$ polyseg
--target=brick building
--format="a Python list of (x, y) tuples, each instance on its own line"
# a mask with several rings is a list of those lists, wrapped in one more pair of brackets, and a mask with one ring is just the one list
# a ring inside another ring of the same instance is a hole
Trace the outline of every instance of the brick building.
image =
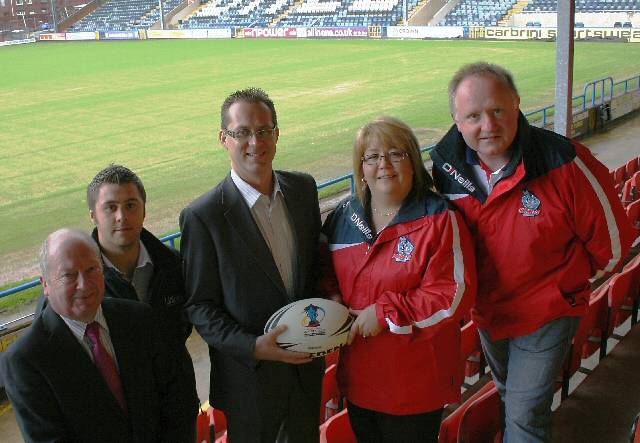
[(40, 30), (44, 27), (52, 27), (53, 20), (51, 10), (52, 3), (56, 8), (56, 17), (58, 22), (72, 14), (79, 8), (92, 0), (0, 0), (0, 31), (25, 30), (29, 31)]

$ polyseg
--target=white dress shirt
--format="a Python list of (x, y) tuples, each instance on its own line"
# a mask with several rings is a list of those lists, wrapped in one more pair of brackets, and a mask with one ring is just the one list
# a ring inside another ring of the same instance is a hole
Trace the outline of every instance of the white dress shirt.
[[(62, 319), (69, 328), (82, 347), (87, 353), (93, 362), (93, 353), (92, 355), (89, 339), (85, 335), (85, 331), (88, 324), (81, 321), (74, 320), (61, 315), (60, 316)], [(102, 344), (113, 359), (117, 368), (118, 366), (117, 360), (111, 340), (108, 326), (103, 314), (101, 305), (99, 307), (93, 321), (97, 322), (100, 326), (100, 336)]]
[(286, 290), (289, 297), (293, 297), (294, 283), (294, 260), (295, 242), (290, 219), (283, 194), (276, 176), (273, 174), (274, 188), (271, 196), (262, 194), (241, 178), (234, 170), (231, 170), (231, 177), (251, 211), (253, 218), (270, 250), (284, 284)]

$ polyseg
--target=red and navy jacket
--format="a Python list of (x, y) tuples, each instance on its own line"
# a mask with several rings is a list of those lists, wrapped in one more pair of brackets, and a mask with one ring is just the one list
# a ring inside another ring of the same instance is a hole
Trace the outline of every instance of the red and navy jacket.
[(443, 197), (429, 191), (423, 200), (407, 199), (392, 222), (377, 235), (372, 228), (365, 210), (357, 198), (351, 198), (342, 202), (324, 223), (323, 233), (328, 243), (324, 249), (328, 269), (324, 280), (325, 290), (330, 293), (340, 292), (344, 305), (360, 311), (375, 302), (378, 321), (385, 327), (376, 337), (356, 337), (352, 344), (341, 349), (337, 379), (341, 390), (349, 401), (361, 407), (390, 414), (401, 415), (428, 412), (459, 399), (461, 378), (459, 369), (460, 355), (460, 320), (467, 316), (474, 301), (476, 286), (476, 273), (472, 239), (460, 214), (453, 210)]
[(585, 313), (590, 292), (589, 278), (615, 271), (627, 255), (632, 239), (631, 228), (616, 194), (607, 168), (595, 159), (585, 146), (547, 130), (531, 126), (521, 113), (517, 136), (511, 148), (512, 158), (502, 170), (498, 180), (490, 184), (475, 152), (466, 145), (455, 124), (431, 152), (435, 186), (461, 210), (475, 239), (478, 268), (478, 296), (472, 315), (479, 328), (486, 330), (494, 340), (529, 334), (548, 322), (563, 316), (580, 316)]

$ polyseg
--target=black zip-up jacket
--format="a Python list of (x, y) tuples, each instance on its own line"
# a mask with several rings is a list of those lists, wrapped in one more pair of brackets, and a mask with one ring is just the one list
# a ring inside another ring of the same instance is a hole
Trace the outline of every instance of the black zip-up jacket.
[[(148, 292), (145, 302), (152, 307), (158, 327), (164, 336), (167, 343), (172, 347), (171, 354), (180, 358), (182, 392), (185, 397), (185, 408), (193, 414), (194, 420), (197, 413), (199, 402), (196, 390), (195, 377), (192, 361), (185, 344), (192, 330), (192, 326), (188, 321), (184, 308), (185, 298), (181, 258), (178, 252), (168, 247), (143, 227), (140, 238), (150, 256), (153, 266), (153, 274), (149, 283)], [(127, 299), (139, 301), (136, 291), (132, 284), (123, 278), (121, 274), (113, 268), (104, 266), (105, 296), (115, 298)], [(95, 228), (91, 235), (99, 245), (98, 232)]]

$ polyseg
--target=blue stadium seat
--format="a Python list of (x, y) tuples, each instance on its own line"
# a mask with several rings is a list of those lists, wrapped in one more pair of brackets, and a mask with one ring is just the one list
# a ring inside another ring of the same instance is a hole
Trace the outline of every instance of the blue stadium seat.
[(501, 18), (516, 4), (517, 0), (502, 0), (498, 1), (480, 0), (461, 0), (447, 15), (444, 20), (438, 25), (455, 26), (496, 26)]

